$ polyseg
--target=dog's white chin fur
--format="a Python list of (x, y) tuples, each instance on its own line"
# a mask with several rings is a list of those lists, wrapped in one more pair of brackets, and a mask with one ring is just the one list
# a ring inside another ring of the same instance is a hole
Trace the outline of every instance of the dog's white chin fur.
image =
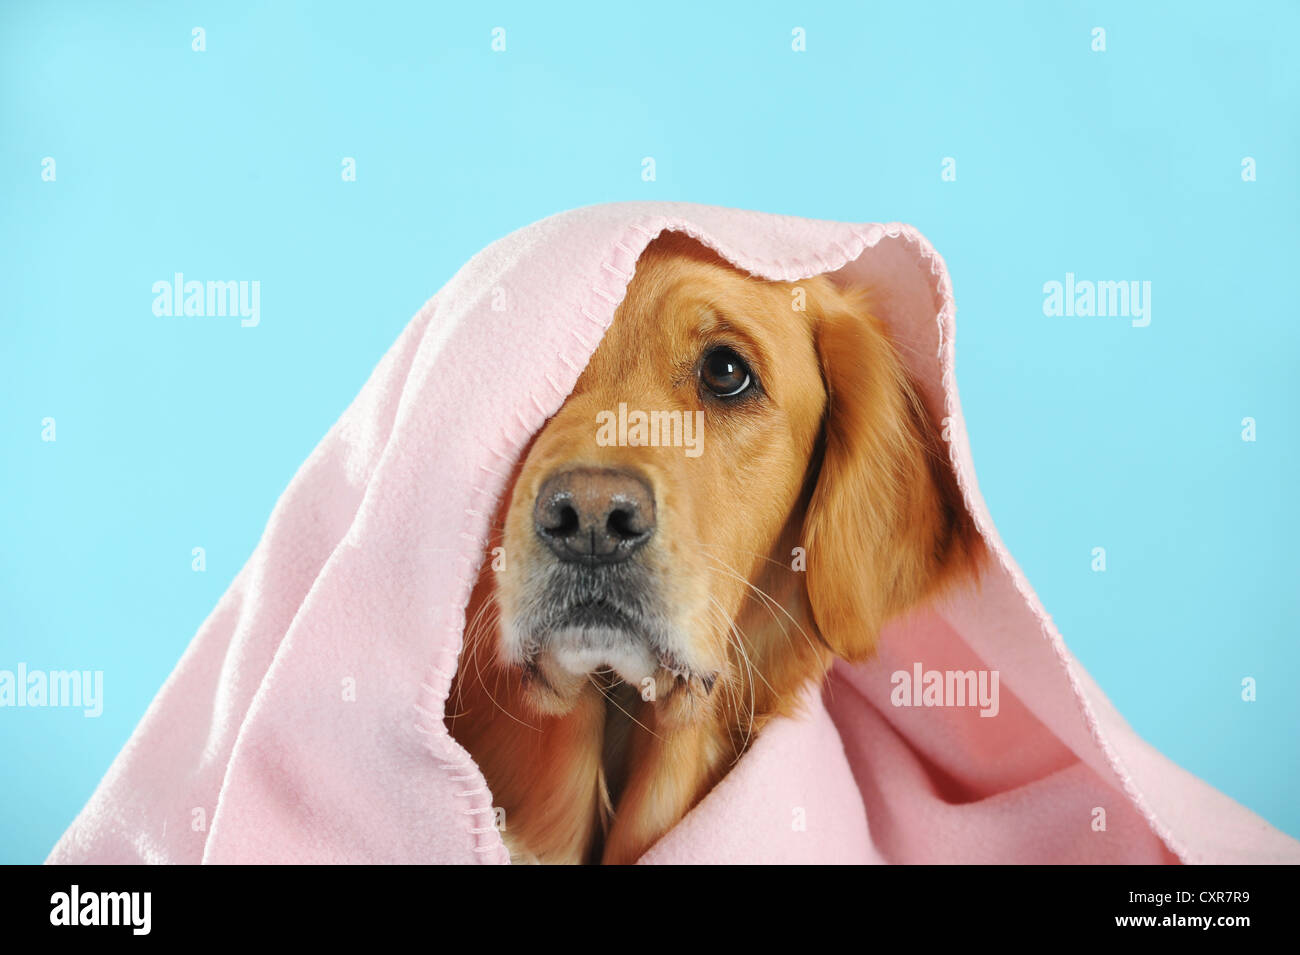
[(546, 649), (558, 667), (574, 675), (583, 675), (607, 668), (612, 670), (628, 683), (641, 684), (646, 678), (651, 678), (659, 667), (659, 662), (651, 651), (640, 641), (620, 631), (573, 628), (555, 632)]

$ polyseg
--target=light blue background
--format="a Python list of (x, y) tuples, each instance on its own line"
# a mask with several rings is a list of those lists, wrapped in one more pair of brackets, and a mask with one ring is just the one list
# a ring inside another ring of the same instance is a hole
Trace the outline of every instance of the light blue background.
[[(751, 4), (606, 4), (559, 14), (546, 5), (400, 5), (27, 3), (6, 3), (0, 13), (0, 501), (0, 667), (104, 669), (107, 709), (97, 721), (66, 710), (0, 710), (0, 861), (39, 861), (83, 804), (193, 634), (254, 547), (277, 496), (417, 308), (476, 250), (513, 229), (570, 206), (630, 198), (679, 199), (825, 218), (915, 223), (948, 259), (958, 300), (959, 380), (983, 491), (1003, 535), (1078, 657), (1139, 732), (1175, 760), (1292, 834), (1300, 835), (1300, 661), (1297, 578), (1300, 352), (1294, 279), (1300, 258), (1296, 4), (1000, 4)], [(260, 280), (262, 323), (154, 317), (151, 284), (174, 274)], [(1152, 322), (1044, 317), (1042, 285), (1070, 271), (1080, 278), (1152, 281)], [(207, 572), (191, 572), (191, 547), (207, 547)], [(507, 28), (507, 52), (490, 51), (491, 27)], [(1258, 442), (1240, 440), (1242, 417), (1258, 419)], [(358, 181), (341, 181), (341, 157), (357, 158)], [(44, 416), (57, 418), (57, 443), (39, 440)], [(1108, 571), (1091, 572), (1092, 547), (1107, 548)], [(1258, 160), (1258, 182), (1241, 181), (1242, 157)], [(791, 52), (792, 27), (807, 29), (807, 52)], [(658, 181), (641, 181), (642, 157), (656, 157)], [(1107, 29), (1107, 52), (1089, 50), (1094, 26)], [(1258, 701), (1241, 701), (1244, 676), (1258, 679)], [(207, 52), (191, 51), (193, 26), (206, 28)], [(945, 156), (957, 159), (957, 182), (940, 181)], [(56, 182), (39, 177), (44, 156), (57, 160)]]

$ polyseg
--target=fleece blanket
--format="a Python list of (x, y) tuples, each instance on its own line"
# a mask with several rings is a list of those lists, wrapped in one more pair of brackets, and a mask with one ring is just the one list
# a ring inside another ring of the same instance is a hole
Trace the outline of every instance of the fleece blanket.
[[(836, 281), (870, 285), (929, 410), (946, 433), (952, 466), (990, 555), (980, 584), (947, 595), (887, 627), (878, 657), (863, 665), (838, 664), (798, 717), (772, 722), (719, 785), (641, 859), (646, 863), (1300, 863), (1300, 844), (1160, 755), (1136, 736), (1071, 654), (1000, 538), (979, 492), (955, 382), (954, 306), (944, 262), (919, 233), (903, 224), (845, 224), (682, 204), (628, 203), (581, 208), (528, 226), (485, 248), (421, 309), (283, 494), (252, 557), (207, 619), (100, 785), (48, 858), (53, 863), (507, 863), (490, 792), (474, 761), (445, 731), (443, 709), (457, 665), (470, 589), (485, 551), (488, 520), (523, 447), (562, 403), (613, 316), (642, 249), (665, 229), (688, 233), (752, 275), (789, 282), (828, 272)], [(930, 674), (973, 673), (977, 705), (949, 705)]]

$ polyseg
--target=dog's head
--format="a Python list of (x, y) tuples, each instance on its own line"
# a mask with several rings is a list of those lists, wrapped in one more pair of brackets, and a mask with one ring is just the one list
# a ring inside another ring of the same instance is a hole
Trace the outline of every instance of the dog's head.
[(973, 534), (936, 435), (883, 327), (869, 315), (864, 298), (820, 278), (793, 284), (757, 280), (685, 237), (669, 233), (646, 249), (611, 326), (567, 401), (536, 437), (519, 471), (507, 505), (504, 534), (506, 568), (497, 575), (503, 661), (521, 668), (536, 707), (563, 713), (593, 673), (608, 671), (661, 697), (680, 691), (699, 699), (773, 648), (751, 647), (735, 623), (745, 601), (782, 599), (755, 593), (754, 579), (776, 572), (791, 580), (815, 619), (817, 654), (858, 659), (870, 654), (881, 623), (925, 597), (966, 554)]

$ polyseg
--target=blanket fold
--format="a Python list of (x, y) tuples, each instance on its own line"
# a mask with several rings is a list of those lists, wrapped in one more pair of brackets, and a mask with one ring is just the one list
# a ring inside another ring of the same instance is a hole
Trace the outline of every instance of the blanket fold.
[[(523, 228), (477, 254), (420, 310), (280, 498), (257, 549), (198, 633), (92, 797), (48, 857), (51, 863), (505, 863), (491, 794), (475, 763), (447, 734), (442, 715), (458, 658), (470, 590), (487, 547), (488, 520), (526, 443), (564, 401), (620, 303), (640, 252), (663, 230), (686, 232), (757, 277), (790, 282), (826, 273), (838, 282), (869, 285), (930, 414), (942, 427), (964, 499), (990, 549), (982, 583), (947, 594), (886, 627), (879, 656), (864, 665), (837, 664), (823, 690), (810, 692), (800, 717), (772, 722), (714, 791), (644, 856), (643, 863), (867, 862), (1300, 862), (1300, 844), (1164, 758), (1135, 735), (1076, 661), (1000, 539), (978, 489), (955, 379), (954, 305), (944, 262), (910, 226), (827, 222), (675, 203), (621, 203), (576, 209)], [(997, 706), (930, 706), (900, 690), (896, 674), (929, 671), (998, 674)]]

